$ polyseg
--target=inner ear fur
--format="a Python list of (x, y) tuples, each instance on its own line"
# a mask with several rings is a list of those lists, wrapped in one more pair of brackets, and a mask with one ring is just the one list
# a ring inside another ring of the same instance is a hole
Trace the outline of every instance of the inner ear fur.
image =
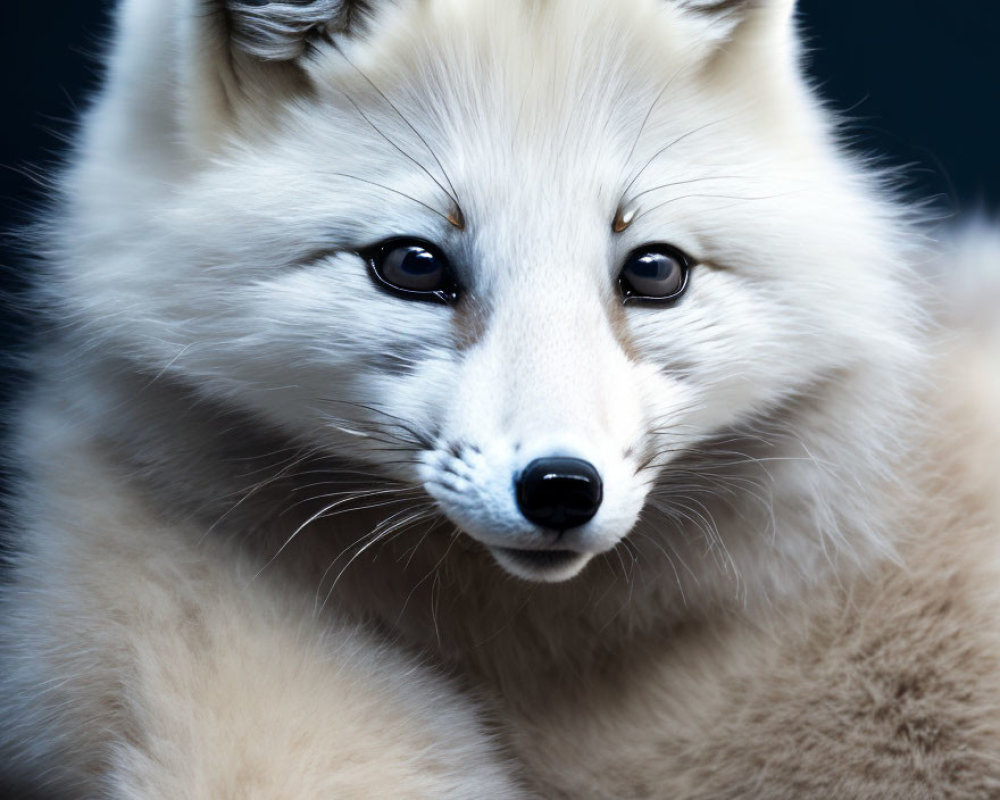
[(233, 127), (245, 132), (267, 125), (284, 102), (311, 91), (311, 83), (300, 63), (312, 48), (359, 31), (370, 15), (370, 0), (283, 0), (277, 3), (266, 0), (188, 0), (188, 14), (181, 20), (179, 69), (183, 91), (181, 107), (182, 124), (196, 150), (210, 150)]
[(789, 38), (793, 34), (792, 21), (796, 0), (668, 0), (675, 6), (702, 25), (706, 36), (720, 45), (738, 43), (748, 40), (768, 39), (774, 42)]
[(291, 61), (302, 57), (314, 39), (348, 35), (360, 29), (369, 16), (371, 9), (369, 0), (285, 0), (279, 3), (266, 0), (215, 0), (214, 5), (225, 14), (233, 46), (245, 53), (264, 61)]
[(708, 47), (707, 69), (710, 73), (737, 84), (749, 80), (759, 87), (764, 83), (785, 85), (798, 79), (798, 38), (794, 20), (796, 0), (670, 0), (678, 9), (700, 27)]

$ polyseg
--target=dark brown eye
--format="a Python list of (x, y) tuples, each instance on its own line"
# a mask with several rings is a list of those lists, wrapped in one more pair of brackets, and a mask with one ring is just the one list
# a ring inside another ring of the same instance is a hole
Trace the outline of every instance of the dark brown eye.
[(458, 288), (446, 258), (434, 245), (420, 240), (396, 238), (383, 242), (368, 249), (361, 254), (368, 262), (373, 279), (383, 288), (408, 299), (453, 303), (458, 298)]
[(687, 285), (688, 273), (693, 262), (686, 254), (671, 245), (663, 244), (649, 244), (634, 250), (626, 259), (619, 277), (619, 285), (624, 300), (669, 301), (676, 299), (683, 293)]

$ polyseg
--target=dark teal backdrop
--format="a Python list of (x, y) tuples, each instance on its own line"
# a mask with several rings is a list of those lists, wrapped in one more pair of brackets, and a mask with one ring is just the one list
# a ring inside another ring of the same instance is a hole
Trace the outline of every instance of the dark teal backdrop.
[[(819, 87), (835, 108), (849, 113), (858, 149), (886, 157), (884, 163), (903, 166), (913, 196), (931, 198), (943, 214), (980, 208), (996, 209), (1000, 203), (1000, 160), (996, 156), (1000, 99), (1000, 2), (986, 0), (800, 0), (800, 7), (810, 46), (809, 67)], [(8, 0), (0, 21), (0, 74), (3, 88), (0, 133), (0, 231), (6, 231), (29, 218), (46, 192), (31, 176), (42, 174), (58, 159), (64, 138), (98, 78), (93, 54), (99, 52), (106, 28), (107, 0), (75, 0), (59, 3), (24, 0)], [(30, 270), (9, 239), (0, 240), (1, 289), (17, 288)], [(5, 310), (0, 325), (0, 348), (15, 335)]]

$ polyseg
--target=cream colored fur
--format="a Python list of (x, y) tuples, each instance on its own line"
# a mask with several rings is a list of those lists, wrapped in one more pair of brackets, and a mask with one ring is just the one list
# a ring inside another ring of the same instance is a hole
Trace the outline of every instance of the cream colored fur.
[[(258, 566), (227, 545), (207, 542), (188, 526), (165, 524), (122, 488), (122, 475), (96, 444), (51, 428), (55, 408), (38, 408), (31, 430), (36, 457), (52, 467), (43, 493), (30, 499), (37, 532), (5, 628), (17, 636), (5, 660), (7, 738), (17, 754), (11, 765), (41, 764), (44, 783), (80, 797), (206, 798), (413, 797), (516, 797), (511, 766), (496, 755), (496, 741), (486, 733), (474, 697), (460, 695), (426, 666), (354, 625), (316, 619), (312, 602), (267, 577), (255, 578)], [(65, 676), (59, 685), (40, 677), (57, 674)]]
[[(67, 798), (670, 798), (676, 800), (1000, 797), (1000, 360), (996, 234), (985, 226), (937, 249), (927, 248), (898, 205), (839, 148), (830, 120), (801, 80), (791, 1), (710, 3), (693, 0), (419, 0), (288, 3), (126, 0), (104, 91), (87, 117), (52, 221), (38, 299), (55, 325), (35, 353), (36, 381), (22, 401), (14, 450), (21, 470), (11, 522), (17, 540), (0, 618), (0, 773)], [(565, 538), (580, 555), (566, 570), (516, 567), (501, 551), (550, 541), (521, 517), (510, 495), (513, 477), (531, 457), (566, 452), (590, 459), (605, 478), (601, 513)], [(432, 240), (452, 256), (466, 295), (455, 308), (400, 299), (376, 288), (357, 249), (400, 234)], [(624, 256), (644, 243), (663, 240), (696, 256), (687, 294), (671, 308), (624, 306), (614, 289)]]

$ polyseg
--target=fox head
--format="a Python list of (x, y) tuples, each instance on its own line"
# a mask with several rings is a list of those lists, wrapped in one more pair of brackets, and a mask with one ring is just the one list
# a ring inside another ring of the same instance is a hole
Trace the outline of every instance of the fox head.
[(53, 291), (90, 337), (151, 373), (171, 375), (206, 396), (247, 410), (311, 446), (422, 487), (461, 531), (486, 547), (505, 570), (529, 580), (562, 581), (630, 538), (679, 555), (693, 576), (702, 561), (738, 571), (807, 572), (830, 557), (885, 547), (866, 494), (905, 431), (900, 405), (913, 352), (911, 310), (893, 213), (870, 181), (838, 150), (829, 120), (801, 78), (791, 0), (404, 0), (267, 2), (263, 0), (126, 0), (107, 90), (92, 112), (67, 187), (66, 254)]

